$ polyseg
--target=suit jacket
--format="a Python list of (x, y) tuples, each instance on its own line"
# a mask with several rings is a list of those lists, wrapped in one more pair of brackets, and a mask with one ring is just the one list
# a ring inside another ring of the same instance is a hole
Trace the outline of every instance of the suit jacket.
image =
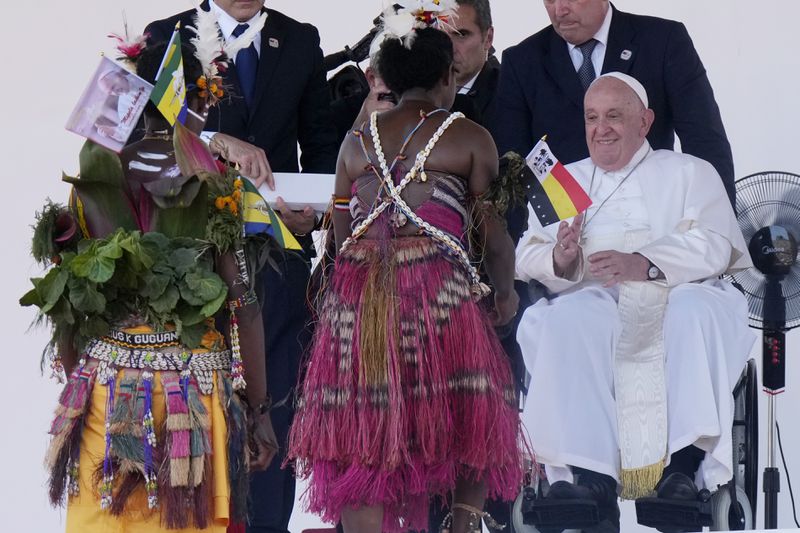
[[(680, 139), (682, 151), (706, 160), (717, 169), (732, 204), (735, 196), (733, 164), (731, 150), (705, 69), (683, 24), (670, 20), (624, 13), (612, 7), (613, 12), (602, 72), (619, 71), (631, 75), (643, 84), (656, 117), (647, 139), (654, 149), (674, 149), (675, 132)], [(569, 55), (567, 43), (549, 26), (504, 52), (496, 100), (495, 114), (491, 129), (501, 155), (507, 150), (513, 150), (525, 155), (543, 135), (548, 134), (548, 142), (557, 157), (566, 164), (588, 157), (583, 118), (583, 90)]]
[[(242, 97), (235, 65), (231, 62), (227, 71), (223, 76), (225, 83), (234, 88), (235, 93), (211, 110), (206, 126), (207, 130), (225, 133), (263, 148), (274, 172), (295, 172), (299, 170), (297, 152), (298, 141), (301, 149), (300, 163), (304, 172), (334, 173), (338, 150), (335, 133), (329, 118), (329, 94), (322, 62), (323, 58), (318, 31), (312, 25), (299, 22), (271, 9), (266, 9), (268, 17), (262, 33), (254, 106), (249, 110)], [(181, 41), (188, 44), (192, 35), (186, 27), (193, 24), (194, 9), (168, 18), (153, 22), (146, 27), (150, 42), (168, 41), (176, 23), (181, 21)], [(207, 0), (202, 7), (207, 10), (209, 6)]]
[(496, 57), (492, 54), (484, 64), (471, 89), (465, 94), (458, 94), (451, 110), (463, 112), (466, 117), (485, 127), (490, 123), (493, 112), (496, 91), (500, 74), (500, 64)]

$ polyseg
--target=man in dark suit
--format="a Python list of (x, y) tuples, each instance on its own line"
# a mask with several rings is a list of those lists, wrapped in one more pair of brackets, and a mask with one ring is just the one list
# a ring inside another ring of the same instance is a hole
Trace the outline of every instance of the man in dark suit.
[[(270, 181), (271, 171), (298, 172), (298, 142), (301, 150), (300, 163), (304, 172), (334, 173), (338, 146), (329, 118), (329, 99), (317, 29), (263, 6), (263, 0), (215, 0), (203, 2), (202, 9), (218, 12), (221, 35), (228, 40), (241, 33), (240, 24), (253, 24), (264, 10), (267, 14), (267, 22), (250, 49), (241, 50), (223, 76), (234, 94), (211, 111), (205, 128), (217, 132), (210, 144), (230, 160), (240, 163), (242, 173), (249, 178)], [(267, 265), (259, 276), (258, 287), (265, 322), (268, 386), (276, 405), (271, 412), (273, 424), (283, 452), (293, 414), (291, 393), (296, 383), (300, 357), (308, 340), (306, 295), (310, 266), (309, 259), (313, 247), (310, 235), (315, 223), (313, 209), (299, 212), (282, 209), (281, 213), (288, 228), (297, 235), (305, 251), (301, 254), (288, 254), (278, 260), (279, 272)], [(290, 469), (281, 471), (282, 454), (278, 454), (267, 471), (252, 474), (248, 532), (286, 532), (295, 498), (295, 481)], [(192, 10), (151, 24), (146, 28), (151, 42), (168, 40), (177, 21), (181, 21), (181, 41), (188, 44), (192, 34), (185, 28), (194, 24)]]
[[(525, 156), (543, 135), (548, 135), (548, 142), (556, 155), (564, 164), (587, 158), (588, 152), (583, 133), (583, 97), (589, 82), (602, 73), (617, 71), (631, 75), (641, 82), (647, 90), (656, 119), (647, 138), (654, 149), (674, 149), (675, 133), (679, 137), (682, 151), (704, 159), (711, 163), (721, 176), (730, 200), (734, 202), (734, 172), (731, 150), (705, 69), (683, 24), (670, 20), (624, 13), (611, 6), (607, 0), (543, 0), (552, 24), (504, 52), (496, 100), (496, 110), (491, 129), (500, 153), (513, 149)], [(589, 58), (584, 66), (583, 56)]]
[(493, 41), (494, 33), (489, 0), (458, 0), (458, 18), (453, 21), (454, 30), (449, 31), (454, 47), (454, 66), (458, 91), (452, 111), (461, 111), (470, 119), (482, 125), (487, 125), (490, 119), (501, 66), (493, 53)]
[[(458, 90), (451, 112), (461, 111), (468, 118), (486, 127), (492, 112), (495, 93), (500, 73), (500, 63), (493, 54), (492, 44), (494, 35), (489, 0), (458, 0), (457, 17), (453, 19), (454, 28), (448, 31), (454, 46), (454, 65)], [(370, 65), (364, 73), (369, 88), (332, 102), (332, 106), (338, 137), (341, 141), (354, 124), (358, 124), (367, 119), (372, 111), (382, 111), (392, 107), (395, 100), (378, 76), (374, 68)]]

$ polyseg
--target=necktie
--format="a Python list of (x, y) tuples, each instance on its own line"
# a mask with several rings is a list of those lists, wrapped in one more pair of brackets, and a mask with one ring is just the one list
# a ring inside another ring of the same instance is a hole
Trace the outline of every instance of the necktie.
[[(240, 84), (245, 101), (248, 107), (251, 107), (254, 97), (256, 77), (258, 66), (258, 54), (253, 43), (250, 46), (239, 51), (236, 56), (235, 65)], [(233, 37), (238, 37), (244, 33), (248, 28), (249, 24), (239, 24), (232, 33)]]
[(577, 73), (585, 92), (596, 76), (593, 64), (591, 58), (592, 53), (598, 42), (595, 38), (590, 40), (576, 47), (581, 51), (583, 57), (583, 61)]

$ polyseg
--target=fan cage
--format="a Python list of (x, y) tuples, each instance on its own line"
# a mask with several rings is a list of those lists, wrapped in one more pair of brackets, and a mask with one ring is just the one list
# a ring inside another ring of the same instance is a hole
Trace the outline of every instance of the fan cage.
[[(777, 171), (766, 171), (746, 176), (736, 181), (737, 219), (746, 243), (749, 243), (756, 232), (767, 226), (782, 226), (800, 242), (800, 175)], [(753, 267), (725, 277), (743, 291), (748, 301), (750, 325), (761, 330), (765, 327), (763, 320), (764, 312), (764, 290), (766, 286), (766, 276)], [(791, 329), (800, 325), (800, 265), (796, 260), (789, 273), (781, 282), (781, 292), (785, 302), (786, 330)]]

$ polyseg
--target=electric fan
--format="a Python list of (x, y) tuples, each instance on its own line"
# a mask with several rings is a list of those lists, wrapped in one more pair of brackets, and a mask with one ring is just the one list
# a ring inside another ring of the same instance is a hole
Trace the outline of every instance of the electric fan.
[(780, 477), (776, 462), (776, 427), (775, 422), (776, 396), (785, 389), (785, 332), (800, 325), (800, 265), (797, 261), (798, 250), (797, 243), (800, 232), (800, 175), (781, 172), (763, 172), (744, 177), (736, 182), (737, 218), (755, 267), (726, 277), (743, 291), (748, 301), (751, 327), (763, 330), (762, 381), (764, 391), (768, 396), (767, 466), (763, 475), (763, 489), (765, 496), (765, 529), (777, 529), (777, 497)]

